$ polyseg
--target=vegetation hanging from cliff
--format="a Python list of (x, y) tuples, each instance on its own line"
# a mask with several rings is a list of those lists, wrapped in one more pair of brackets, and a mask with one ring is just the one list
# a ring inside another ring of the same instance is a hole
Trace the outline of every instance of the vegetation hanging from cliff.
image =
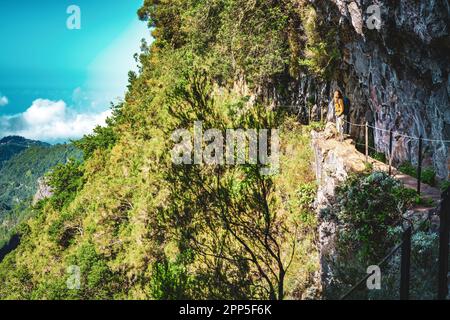
[[(274, 299), (315, 297), (319, 292), (315, 277), (319, 263), (316, 242), (317, 220), (310, 206), (315, 194), (315, 182), (310, 166), (311, 154), (308, 130), (282, 111), (271, 110), (255, 92), (278, 76), (287, 73), (294, 61), (289, 40), (300, 23), (296, 2), (227, 0), (195, 1), (147, 1), (139, 11), (140, 18), (149, 20), (155, 40), (150, 47), (142, 47), (140, 75), (131, 74), (129, 89), (124, 103), (116, 107), (107, 127), (95, 129), (94, 134), (74, 143), (87, 154), (83, 164), (73, 161), (54, 169), (48, 178), (56, 193), (32, 209), (35, 217), (21, 227), (22, 243), (0, 266), (0, 298), (41, 299), (149, 299), (206, 299)], [(204, 126), (223, 131), (228, 128), (279, 129), (281, 144), (280, 174), (273, 176), (261, 176), (259, 165), (225, 166), (176, 166), (171, 161), (171, 133), (178, 128), (191, 128), (195, 120), (202, 120)], [(79, 270), (80, 288), (68, 289), (67, 281), (73, 279), (73, 270)]]
[(341, 54), (338, 47), (337, 38), (337, 30), (325, 28), (320, 20), (315, 8), (310, 5), (308, 5), (301, 9), (301, 19), (304, 31), (304, 35), (305, 47), (302, 55), (299, 59), (300, 65), (306, 67), (309, 72), (318, 77), (324, 79), (331, 79), (335, 70)]
[[(411, 208), (417, 196), (415, 190), (407, 189), (397, 180), (383, 172), (374, 172), (369, 174), (351, 176), (340, 186), (336, 190), (336, 200), (332, 207), (324, 209), (321, 215), (323, 221), (336, 223), (337, 228), (336, 237), (335, 252), (333, 257), (328, 257), (328, 263), (333, 273), (330, 278), (330, 282), (324, 292), (324, 297), (334, 299), (340, 298), (362, 279), (367, 273), (367, 267), (376, 265), (382, 268), (382, 287), (378, 290), (367, 290), (363, 287), (353, 293), (347, 299), (398, 299), (400, 280), (400, 253), (394, 255), (386, 260), (385, 259), (401, 241), (406, 219), (406, 211)], [(438, 243), (436, 233), (431, 230), (428, 220), (413, 222), (414, 231), (412, 238), (411, 296), (415, 299), (429, 299), (433, 297), (436, 281), (436, 264)], [(412, 223), (413, 217), (407, 219)], [(384, 260), (384, 265), (378, 265)]]

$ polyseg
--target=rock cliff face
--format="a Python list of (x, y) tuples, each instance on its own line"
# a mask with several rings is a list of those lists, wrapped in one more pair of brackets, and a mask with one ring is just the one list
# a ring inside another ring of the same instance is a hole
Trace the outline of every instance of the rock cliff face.
[[(400, 0), (396, 1), (380, 0), (347, 1), (343, 0), (310, 0), (327, 24), (339, 25), (345, 36), (339, 40), (344, 59), (338, 70), (337, 80), (326, 82), (303, 76), (298, 84), (292, 86), (291, 102), (301, 110), (306, 110), (308, 101), (316, 101), (316, 118), (320, 109), (327, 110), (328, 119), (333, 119), (333, 107), (330, 100), (335, 89), (339, 87), (352, 102), (350, 121), (359, 124), (366, 122), (366, 116), (373, 126), (384, 129), (374, 131), (374, 147), (380, 152), (388, 153), (390, 129), (407, 136), (418, 137), (433, 140), (424, 142), (424, 165), (434, 167), (438, 176), (442, 179), (448, 178), (449, 144), (441, 140), (450, 140), (450, 29), (449, 25), (450, 5), (447, 0)], [(335, 149), (333, 128), (329, 126), (326, 131), (312, 137), (316, 161), (315, 165), (319, 185), (316, 206), (319, 217), (321, 209), (332, 205), (336, 185), (345, 180), (350, 172), (364, 171), (364, 156), (356, 153), (353, 145), (348, 140)], [(333, 275), (327, 261), (335, 254), (335, 237), (337, 225), (329, 222), (321, 222), (319, 229), (319, 239), (322, 287), (326, 287)], [(418, 157), (418, 140), (397, 135), (394, 140), (394, 166), (407, 160), (416, 165)], [(369, 5), (379, 5), (381, 12), (381, 28), (369, 29), (367, 23)], [(408, 216), (427, 218), (435, 225), (437, 209), (430, 209), (425, 212), (408, 211)], [(363, 129), (354, 125), (351, 129), (352, 136), (363, 139), (364, 135)]]
[[(341, 28), (340, 46), (343, 57), (343, 61), (336, 72), (337, 79), (326, 83), (304, 76), (292, 89), (292, 95), (289, 102), (304, 111), (308, 101), (315, 101), (318, 106), (329, 110), (328, 117), (332, 118), (332, 107), (329, 100), (335, 88), (340, 88), (352, 102), (351, 122), (361, 124), (365, 122), (368, 114), (372, 125), (385, 130), (374, 131), (375, 148), (379, 151), (387, 153), (389, 142), (389, 130), (394, 130), (404, 135), (434, 140), (424, 142), (424, 166), (434, 166), (438, 176), (443, 179), (449, 177), (448, 162), (450, 144), (441, 140), (450, 140), (450, 39), (449, 28), (450, 5), (447, 0), (400, 0), (396, 1), (384, 0), (310, 0), (325, 23)], [(394, 140), (394, 165), (406, 161), (417, 163), (418, 147), (418, 140), (397, 135)], [(381, 14), (381, 25), (379, 29), (371, 28), (368, 24), (372, 16), (369, 6), (377, 5)], [(355, 126), (351, 128), (353, 136), (363, 138), (364, 131)]]
[[(325, 131), (320, 133), (312, 132), (312, 142), (315, 158), (315, 170), (317, 178), (318, 189), (315, 206), (320, 221), (319, 230), (319, 244), (322, 287), (325, 289), (333, 275), (328, 263), (330, 256), (335, 256), (335, 238), (337, 227), (335, 222), (322, 221), (320, 218), (322, 210), (332, 206), (335, 198), (335, 188), (341, 183), (345, 181), (350, 173), (360, 173), (366, 170), (365, 156), (358, 152), (351, 140), (341, 142), (336, 138), (338, 137), (334, 123), (328, 123)], [(373, 161), (372, 163), (375, 170), (386, 171), (386, 165), (380, 162)]]
[[(329, 263), (335, 255), (336, 244), (335, 239), (338, 226), (336, 221), (324, 221), (322, 218), (322, 210), (332, 207), (335, 202), (335, 190), (337, 186), (346, 180), (350, 173), (362, 173), (368, 169), (365, 156), (357, 151), (353, 141), (349, 138), (343, 142), (339, 141), (334, 123), (328, 123), (324, 132), (312, 132), (312, 143), (315, 159), (315, 169), (318, 185), (318, 189), (315, 204), (316, 211), (319, 219), (319, 241), (320, 263), (321, 268), (320, 275), (322, 288), (325, 290), (333, 277), (333, 271)], [(427, 220), (430, 224), (436, 233), (439, 229), (439, 209), (440, 193), (436, 200), (436, 207), (415, 207), (405, 213), (407, 219), (414, 222)], [(370, 166), (373, 170), (387, 172), (389, 167), (385, 164), (369, 158)], [(396, 178), (403, 182), (405, 181), (405, 176), (394, 169), (393, 173)], [(432, 190), (428, 187), (424, 190), (428, 195), (432, 195)]]
[(48, 198), (52, 196), (52, 192), (51, 188), (46, 182), (44, 178), (39, 178), (37, 184), (38, 184), (38, 188), (36, 193), (33, 198), (33, 205), (34, 205), (41, 200)]

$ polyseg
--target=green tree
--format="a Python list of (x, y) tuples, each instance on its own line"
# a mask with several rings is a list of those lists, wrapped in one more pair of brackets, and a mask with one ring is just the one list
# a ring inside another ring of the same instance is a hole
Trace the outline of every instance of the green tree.
[(81, 189), (84, 183), (84, 172), (82, 168), (82, 163), (76, 160), (72, 159), (65, 164), (60, 164), (55, 167), (47, 177), (48, 184), (51, 188), (53, 194), (51, 198), (51, 202), (57, 209), (61, 209), (68, 204), (75, 198), (77, 191)]

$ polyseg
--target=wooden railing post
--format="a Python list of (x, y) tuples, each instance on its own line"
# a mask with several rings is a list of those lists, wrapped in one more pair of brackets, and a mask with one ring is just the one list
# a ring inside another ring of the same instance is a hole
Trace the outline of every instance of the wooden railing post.
[(401, 269), (400, 292), (400, 300), (409, 300), (410, 275), (410, 269), (411, 247), (411, 242), (412, 228), (410, 225), (403, 235), (403, 241), (401, 253)]
[(448, 293), (448, 274), (449, 270), (448, 268), (449, 242), (450, 220), (450, 187), (443, 193), (442, 198), (440, 214), (440, 227), (439, 250), (439, 261), (438, 284), (438, 299), (443, 300), (447, 299)]
[(369, 125), (367, 121), (365, 124), (365, 149), (366, 163), (368, 163), (369, 153), (369, 135), (368, 137), (369, 129)]
[(393, 132), (394, 131), (390, 130), (389, 151), (389, 174), (391, 177), (392, 173), (392, 166), (393, 154), (392, 156), (393, 150)]
[(421, 192), (421, 184), (422, 166), (422, 157), (423, 139), (422, 134), (419, 139), (418, 161), (417, 176), (417, 192), (420, 196)]

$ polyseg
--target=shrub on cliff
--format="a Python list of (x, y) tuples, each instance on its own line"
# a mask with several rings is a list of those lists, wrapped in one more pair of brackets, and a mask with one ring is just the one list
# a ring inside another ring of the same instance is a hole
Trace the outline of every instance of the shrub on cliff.
[(350, 176), (344, 183), (336, 188), (336, 197), (334, 205), (323, 212), (322, 217), (325, 221), (332, 221), (337, 224), (335, 250), (335, 256), (330, 258), (330, 265), (334, 276), (327, 295), (338, 297), (355, 284), (365, 275), (368, 266), (375, 265), (394, 248), (400, 239), (399, 233), (395, 231), (402, 222), (404, 214), (415, 198), (415, 191), (407, 189), (397, 180), (382, 172), (374, 172), (370, 174), (356, 175)]
[[(265, 92), (264, 84), (278, 83), (281, 91), (289, 89), (274, 78), (286, 76), (290, 64), (300, 56), (293, 48), (299, 44), (300, 27), (296, 1), (259, 1), (233, 0), (216, 1), (146, 0), (138, 15), (152, 26), (155, 40), (150, 47), (143, 46), (139, 76), (130, 73), (130, 85), (125, 101), (118, 107), (105, 128), (99, 129), (75, 144), (85, 152), (86, 160), (82, 166), (74, 162), (56, 168), (50, 182), (55, 193), (27, 224), (30, 230), (13, 256), (0, 265), (0, 298), (19, 297), (23, 298), (144, 299), (215, 299), (300, 298), (317, 295), (315, 274), (319, 266), (316, 238), (317, 221), (311, 206), (315, 191), (314, 177), (311, 168), (310, 138), (295, 121), (270, 108), (264, 99), (250, 99), (251, 95)], [(171, 135), (176, 129), (190, 128), (195, 120), (201, 120), (206, 128), (280, 129), (280, 174), (274, 177), (262, 176), (257, 165), (229, 166), (177, 166), (170, 160)], [(81, 270), (80, 291), (66, 291), (65, 283), (72, 275), (66, 271), (68, 266), (77, 266)], [(24, 268), (10, 268), (14, 263)], [(253, 93), (247, 88), (258, 88)]]
[(411, 205), (414, 198), (414, 191), (404, 188), (401, 183), (383, 172), (375, 172), (365, 176), (352, 176), (342, 185), (337, 188), (336, 193), (336, 205), (334, 209), (335, 214), (340, 225), (339, 236), (339, 241), (343, 248), (349, 246), (356, 250), (358, 258), (364, 260), (375, 260), (380, 257), (394, 244), (395, 240), (389, 237), (389, 229), (400, 223), (407, 208)]

